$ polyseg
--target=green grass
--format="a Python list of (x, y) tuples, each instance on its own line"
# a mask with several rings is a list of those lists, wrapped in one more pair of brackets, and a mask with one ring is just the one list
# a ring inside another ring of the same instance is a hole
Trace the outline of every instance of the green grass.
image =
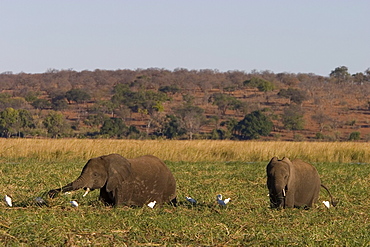
[[(326, 209), (320, 201), (329, 199), (325, 190), (321, 190), (319, 203), (309, 210), (297, 209), (275, 210), (270, 209), (267, 194), (265, 172), (266, 162), (247, 163), (243, 162), (166, 162), (176, 177), (180, 204), (176, 209), (169, 206), (153, 209), (147, 208), (105, 207), (97, 201), (98, 192), (94, 191), (82, 198), (83, 191), (77, 191), (70, 195), (62, 195), (55, 199), (48, 201), (49, 206), (39, 207), (34, 204), (34, 199), (50, 189), (66, 184), (77, 177), (86, 161), (84, 160), (41, 162), (36, 159), (1, 159), (0, 163), (1, 167), (0, 188), (1, 196), (12, 194), (14, 204), (13, 208), (7, 207), (4, 202), (0, 206), (0, 245), (5, 246), (53, 246), (215, 246), (270, 246), (370, 246), (370, 191), (368, 187), (370, 183), (370, 164), (315, 163), (323, 181), (330, 189), (335, 198), (339, 200), (339, 205), (335, 208)], [(215, 201), (215, 196), (220, 193), (233, 199), (226, 208), (220, 208)], [(198, 206), (188, 205), (183, 198), (189, 195), (198, 200)], [(78, 208), (74, 208), (68, 203), (73, 198), (81, 204)]]

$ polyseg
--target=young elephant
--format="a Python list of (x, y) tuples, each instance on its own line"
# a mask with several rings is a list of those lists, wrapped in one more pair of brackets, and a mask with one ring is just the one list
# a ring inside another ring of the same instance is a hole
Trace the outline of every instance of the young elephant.
[(273, 157), (267, 166), (266, 170), (267, 174), (267, 186), (269, 191), (269, 195), (272, 208), (285, 208), (300, 207), (304, 206), (311, 207), (318, 199), (320, 188), (320, 186), (327, 190), (331, 198), (331, 202), (334, 207), (335, 203), (328, 189), (322, 184), (317, 171), (315, 167), (298, 159), (291, 161), (285, 157), (279, 161), (277, 157)]
[(154, 156), (148, 155), (132, 159), (127, 159), (117, 154), (111, 154), (90, 159), (84, 167), (80, 176), (74, 181), (58, 189), (51, 190), (47, 193), (52, 199), (58, 192), (66, 192), (83, 188), (86, 190), (85, 196), (91, 190), (100, 189), (100, 198), (106, 205), (113, 205), (142, 206), (156, 200), (157, 206), (167, 202), (176, 205), (176, 182), (174, 177), (166, 165), (158, 158)]

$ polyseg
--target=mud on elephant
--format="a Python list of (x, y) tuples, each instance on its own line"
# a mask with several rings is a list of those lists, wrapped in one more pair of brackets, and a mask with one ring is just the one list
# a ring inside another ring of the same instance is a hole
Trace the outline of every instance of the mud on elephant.
[(269, 191), (270, 203), (272, 208), (281, 208), (304, 207), (313, 207), (313, 205), (318, 199), (321, 186), (326, 189), (330, 196), (332, 205), (335, 206), (336, 204), (330, 192), (325, 185), (322, 184), (318, 173), (315, 167), (298, 159), (291, 161), (285, 157), (281, 160), (274, 156), (270, 161), (266, 168), (267, 176), (267, 186)]
[(60, 188), (51, 190), (47, 193), (52, 199), (58, 192), (66, 192), (81, 189), (86, 189), (85, 195), (91, 190), (100, 189), (100, 194), (99, 198), (107, 205), (111, 205), (142, 206), (155, 200), (157, 205), (161, 205), (164, 203), (171, 203), (176, 206), (176, 182), (174, 176), (166, 165), (158, 158), (154, 156), (148, 155), (132, 159), (127, 159), (117, 154), (111, 154), (90, 159), (83, 168), (80, 176), (74, 181)]

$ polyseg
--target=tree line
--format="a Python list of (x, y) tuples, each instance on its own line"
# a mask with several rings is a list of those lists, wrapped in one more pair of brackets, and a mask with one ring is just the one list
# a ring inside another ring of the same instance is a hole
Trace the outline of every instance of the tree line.
[[(4, 72), (0, 76), (0, 133), (2, 137), (27, 136), (98, 138), (151, 138), (184, 139), (202, 138), (215, 139), (235, 139), (239, 140), (254, 139), (271, 135), (272, 131), (282, 129), (293, 131), (303, 130), (305, 126), (303, 101), (312, 101), (319, 109), (324, 105), (336, 100), (349, 89), (357, 100), (359, 108), (369, 111), (370, 107), (369, 93), (370, 77), (370, 70), (352, 75), (344, 65), (333, 70), (327, 77), (309, 74), (274, 73), (270, 71), (253, 71), (249, 73), (238, 71), (221, 72), (214, 70), (195, 70), (177, 69), (173, 71), (154, 68), (143, 70), (89, 71), (57, 70), (51, 69), (41, 74), (32, 74)], [(310, 117), (320, 126), (318, 133), (322, 132), (328, 124), (335, 125), (335, 120), (328, 118), (323, 111), (319, 110)], [(323, 137), (317, 134), (317, 138)]]

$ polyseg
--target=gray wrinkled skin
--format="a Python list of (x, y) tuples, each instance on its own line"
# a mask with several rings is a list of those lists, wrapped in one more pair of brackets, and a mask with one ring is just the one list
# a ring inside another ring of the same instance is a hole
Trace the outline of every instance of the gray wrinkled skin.
[(100, 198), (105, 204), (114, 206), (118, 205), (135, 206), (142, 206), (152, 201), (156, 201), (158, 206), (164, 203), (171, 203), (176, 205), (176, 182), (174, 177), (166, 165), (158, 158), (151, 155), (147, 155), (132, 159), (127, 159), (117, 154), (111, 154), (91, 159), (87, 162), (82, 171), (80, 176), (74, 181), (58, 189), (50, 190), (48, 193), (52, 199), (58, 192), (66, 192), (83, 188), (92, 190), (96, 189), (100, 189)]
[(267, 177), (267, 185), (269, 192), (270, 202), (272, 208), (281, 208), (304, 207), (313, 207), (313, 205), (318, 199), (320, 190), (320, 186), (326, 189), (330, 195), (333, 206), (335, 206), (335, 203), (328, 189), (323, 185), (321, 185), (321, 181), (318, 173), (315, 167), (303, 161), (298, 159), (291, 161), (286, 157), (281, 160), (274, 156), (266, 167)]

